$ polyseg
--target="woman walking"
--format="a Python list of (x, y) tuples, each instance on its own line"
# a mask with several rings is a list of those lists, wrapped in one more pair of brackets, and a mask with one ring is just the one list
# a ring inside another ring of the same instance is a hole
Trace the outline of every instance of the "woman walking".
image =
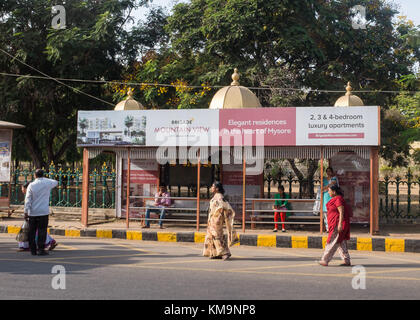
[(343, 198), (343, 193), (337, 185), (331, 185), (328, 190), (331, 199), (327, 204), (328, 228), (328, 233), (329, 233), (324, 253), (321, 259), (318, 263), (323, 266), (328, 266), (329, 263), (338, 249), (340, 255), (343, 261), (342, 266), (349, 266), (351, 265), (349, 253), (347, 247), (347, 242), (350, 238), (350, 218), (352, 215), (352, 211)]
[[(222, 184), (219, 182), (214, 182), (211, 189), (213, 196), (210, 202), (207, 232), (204, 243), (203, 256), (210, 257), (210, 259), (221, 259), (225, 260), (229, 259), (231, 255), (229, 247), (237, 243), (239, 240), (238, 236), (233, 226), (235, 213), (231, 206), (224, 198), (224, 190)], [(224, 236), (223, 224), (225, 223), (227, 231), (227, 242)]]

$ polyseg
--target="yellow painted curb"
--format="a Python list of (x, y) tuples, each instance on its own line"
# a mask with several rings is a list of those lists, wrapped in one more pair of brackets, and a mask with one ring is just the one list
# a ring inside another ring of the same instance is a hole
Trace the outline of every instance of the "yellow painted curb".
[(238, 242), (232, 246), (240, 246), (240, 237), (241, 236), (237, 235), (238, 239)]
[(157, 236), (158, 241), (169, 242), (176, 242), (176, 233), (160, 232), (159, 233), (158, 231)]
[(276, 247), (276, 236), (270, 235), (258, 235), (257, 242), (257, 246), (274, 247)]
[(404, 252), (405, 250), (405, 240), (403, 239), (385, 239), (385, 251), (392, 252)]
[(136, 231), (127, 231), (126, 234), (126, 239), (129, 240), (142, 240), (142, 232)]
[(308, 237), (306, 236), (292, 236), (291, 239), (292, 244), (292, 248), (308, 248)]
[(323, 236), (322, 239), (322, 248), (325, 249), (325, 246), (327, 242), (328, 236)]
[(65, 236), (74, 237), (80, 237), (80, 230), (76, 230), (66, 229), (65, 232)]
[(360, 251), (372, 251), (372, 239), (370, 238), (357, 238), (357, 250)]
[(206, 233), (205, 235), (205, 233), (201, 233), (195, 232), (194, 235), (194, 242), (199, 243), (204, 243)]
[(96, 237), (99, 238), (112, 238), (112, 230), (96, 230)]
[(12, 226), (8, 226), (8, 233), (12, 233), (16, 234), (19, 233), (19, 232), (21, 228), (21, 227)]

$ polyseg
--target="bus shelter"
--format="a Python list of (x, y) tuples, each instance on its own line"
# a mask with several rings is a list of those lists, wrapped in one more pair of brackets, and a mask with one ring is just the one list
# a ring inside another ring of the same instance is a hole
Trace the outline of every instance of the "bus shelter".
[[(200, 208), (203, 202), (200, 196), (201, 176), (200, 170), (209, 162), (221, 165), (222, 183), (227, 176), (236, 188), (227, 189), (229, 198), (241, 199), (242, 204), (237, 216), (241, 217), (242, 231), (246, 231), (247, 217), (247, 212), (254, 215), (256, 211), (268, 212), (267, 208), (256, 209), (248, 204), (263, 201), (273, 201), (263, 198), (263, 183), (261, 178), (264, 159), (304, 158), (309, 159), (319, 159), (321, 183), (322, 188), (324, 159), (328, 159), (337, 172), (343, 172), (352, 174), (341, 178), (351, 195), (353, 204), (359, 206), (368, 220), (372, 234), (378, 232), (378, 176), (379, 116), (380, 108), (375, 106), (339, 107), (323, 107), (222, 109), (156, 110), (93, 111), (79, 111), (79, 129), (81, 121), (94, 124), (102, 123), (102, 127), (97, 128), (91, 139), (78, 138), (78, 145), (83, 148), (83, 183), (82, 224), (87, 225), (88, 210), (87, 206), (88, 184), (88, 159), (105, 150), (115, 152), (117, 156), (117, 170), (122, 178), (120, 185), (117, 181), (117, 191), (126, 200), (118, 205), (116, 210), (125, 215), (127, 228), (129, 228), (130, 212), (146, 208), (143, 200), (142, 205), (132, 205), (137, 199), (152, 198), (161, 180), (161, 166), (167, 163), (186, 162), (195, 163), (197, 172), (197, 192), (195, 197), (182, 198), (174, 197), (175, 202), (189, 201), (196, 203), (195, 208), (178, 206), (174, 210), (196, 210), (195, 222), (198, 231), (200, 222)], [(110, 138), (108, 127), (121, 132), (121, 138)], [(322, 193), (319, 199), (292, 199), (296, 202), (303, 201), (322, 201)], [(247, 195), (247, 187), (253, 185), (257, 187), (250, 196)], [(355, 179), (350, 176), (363, 177), (363, 183), (354, 184)], [(322, 211), (319, 215), (320, 232), (323, 230)], [(133, 196), (132, 183), (137, 183), (138, 191)], [(132, 163), (140, 161), (140, 165), (133, 168)], [(230, 165), (234, 170), (226, 170)], [(243, 185), (238, 188), (238, 181)], [(223, 153), (230, 155), (224, 157)]]
[(7, 195), (2, 194), (1, 189), (2, 191), (1, 185), (0, 188), (0, 211), (6, 211), (10, 217), (14, 210), (10, 208), (11, 185), (11, 176), (10, 172), (13, 135), (13, 129), (20, 129), (25, 127), (19, 124), (4, 121), (0, 121), (0, 185), (7, 184), (8, 184), (8, 191)]
[[(132, 90), (128, 91), (128, 98), (120, 102), (113, 111), (78, 111), (78, 146), (83, 148), (83, 181), (82, 224), (86, 226), (88, 222), (88, 160), (104, 151), (115, 152), (117, 161), (116, 206), (116, 217), (125, 217), (127, 229), (131, 218), (140, 218), (161, 182), (165, 181), (163, 168), (170, 163), (181, 179), (195, 185), (195, 195), (172, 197), (177, 205), (167, 210), (196, 212), (195, 218), (191, 214), (186, 218), (170, 220), (182, 222), (194, 222), (199, 231), (201, 216), (206, 217), (208, 202), (200, 197), (200, 188), (204, 179), (209, 185), (215, 177), (208, 170), (218, 164), (218, 177), (225, 187), (229, 201), (235, 209), (237, 220), (242, 224), (242, 230), (246, 231), (246, 224), (271, 223), (258, 220), (268, 211), (272, 216), (273, 199), (264, 198), (264, 186), (263, 169), (265, 159), (315, 159), (319, 161), (321, 189), (324, 181), (324, 160), (328, 159), (329, 165), (334, 167), (353, 210), (354, 215), (352, 222), (369, 224), (371, 234), (378, 233), (378, 150), (380, 143), (380, 108), (376, 106), (364, 106), (362, 100), (351, 93), (352, 88), (348, 82), (346, 94), (338, 99), (334, 106), (314, 107), (263, 108), (255, 94), (239, 84), (239, 74), (235, 68), (231, 84), (217, 91), (207, 109), (169, 110), (147, 110), (138, 102), (133, 99)], [(319, 221), (304, 222), (310, 224), (318, 224), (323, 233), (322, 191), (317, 199), (292, 199), (295, 209), (289, 211), (319, 217)]]

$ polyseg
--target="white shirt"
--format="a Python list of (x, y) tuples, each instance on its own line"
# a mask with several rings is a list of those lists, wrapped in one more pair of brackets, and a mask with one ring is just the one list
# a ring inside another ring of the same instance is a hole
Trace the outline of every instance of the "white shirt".
[(28, 214), (28, 216), (43, 216), (49, 214), (49, 199), (51, 190), (58, 185), (58, 181), (52, 179), (44, 178), (38, 178), (31, 182), (28, 187), (25, 198), (25, 203), (24, 212)]

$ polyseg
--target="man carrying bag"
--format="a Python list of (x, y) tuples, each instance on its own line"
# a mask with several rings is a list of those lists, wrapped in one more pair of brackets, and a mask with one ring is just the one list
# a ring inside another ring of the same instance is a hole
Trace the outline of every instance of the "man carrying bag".
[[(48, 255), (48, 253), (45, 249), (45, 242), (47, 234), (49, 207), (50, 190), (58, 185), (57, 181), (52, 179), (44, 178), (44, 171), (38, 168), (35, 172), (35, 180), (28, 185), (25, 201), (25, 209), (24, 207), (25, 221), (29, 221), (29, 231), (28, 238), (30, 250), (32, 255)], [(35, 242), (35, 236), (38, 229), (38, 235), (37, 244)], [(37, 245), (38, 243), (38, 253), (37, 250)]]

